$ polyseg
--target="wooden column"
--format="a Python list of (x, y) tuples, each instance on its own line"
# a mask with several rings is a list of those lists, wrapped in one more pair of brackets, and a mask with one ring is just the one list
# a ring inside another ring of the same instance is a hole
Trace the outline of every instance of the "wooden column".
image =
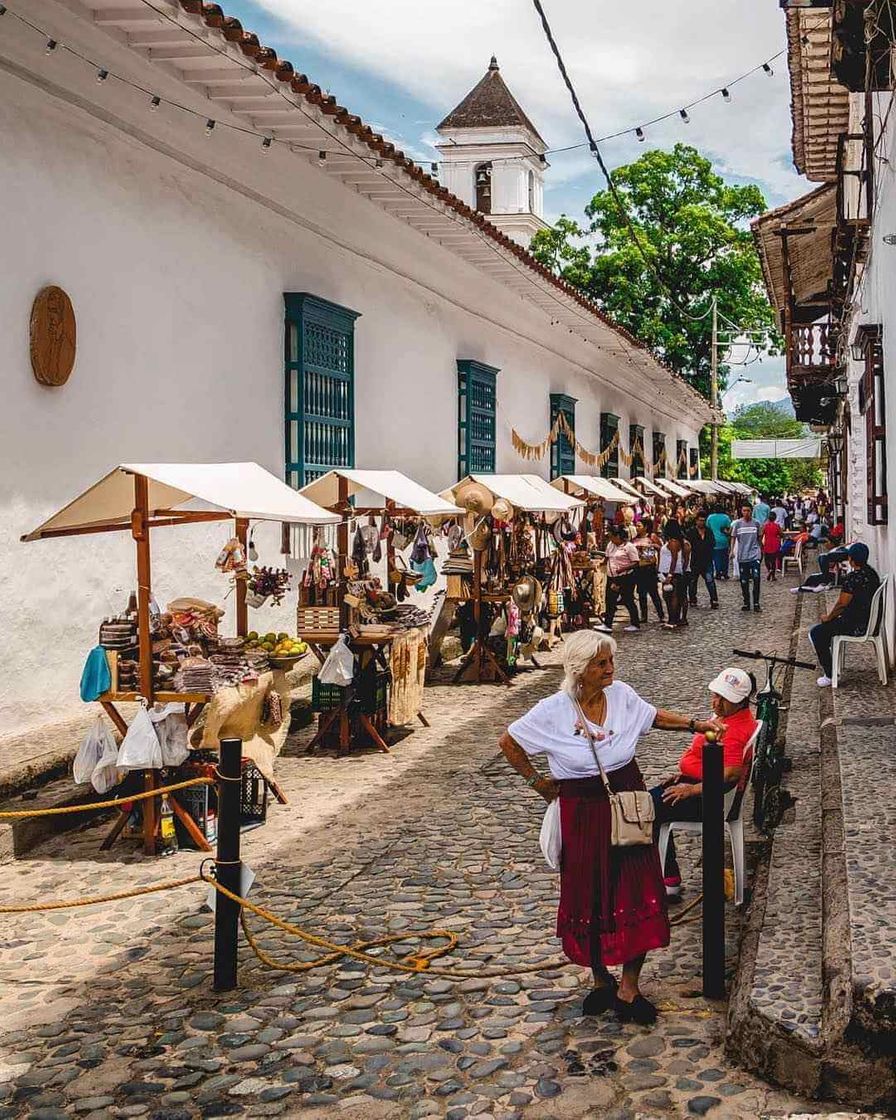
[[(247, 593), (247, 580), (237, 578), (235, 592), (236, 618), (236, 636), (244, 638), (248, 632), (248, 611), (246, 599)], [(241, 545), (245, 556), (248, 552), (248, 532), (249, 524), (248, 519), (239, 518), (235, 519), (235, 534)]]
[[(132, 535), (136, 544), (137, 566), (138, 636), (140, 692), (150, 706), (154, 700), (152, 641), (150, 630), (151, 562), (150, 553), (148, 495), (148, 479), (144, 476), (134, 475), (135, 504), (132, 516)], [(143, 829), (144, 851), (145, 855), (154, 855), (156, 848), (155, 836), (157, 827), (156, 798), (148, 798), (143, 803)], [(144, 770), (144, 787), (147, 792), (156, 788), (156, 776), (154, 770)]]
[[(395, 552), (392, 540), (393, 533), (388, 534), (386, 544), (387, 590), (393, 593), (398, 585), (392, 583), (390, 574), (393, 570), (395, 566)], [(390, 520), (395, 510), (395, 503), (390, 500), (386, 500), (385, 507), (385, 511)]]
[(338, 479), (338, 509), (342, 519), (337, 530), (338, 578), (338, 603), (340, 610), (340, 629), (345, 630), (348, 625), (348, 607), (345, 602), (346, 582), (345, 568), (349, 557), (349, 548), (348, 531), (350, 510), (349, 503), (349, 485), (348, 480), (340, 475)]

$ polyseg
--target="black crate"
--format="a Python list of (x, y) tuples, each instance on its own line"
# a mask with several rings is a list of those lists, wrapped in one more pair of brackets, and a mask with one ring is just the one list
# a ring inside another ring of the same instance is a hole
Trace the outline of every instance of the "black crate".
[[(210, 844), (214, 844), (217, 839), (217, 796), (215, 786), (197, 786), (180, 790), (170, 795), (188, 812)], [(197, 848), (195, 843), (180, 820), (175, 817), (178, 842), (181, 847)]]
[(387, 670), (380, 670), (373, 676), (365, 677), (362, 686), (359, 690), (359, 699), (362, 711), (367, 715), (372, 715), (387, 708), (388, 704), (388, 689), (391, 679), (391, 673)]
[(324, 712), (338, 708), (342, 705), (345, 694), (345, 689), (338, 685), (321, 683), (315, 676), (312, 680), (312, 707), (315, 712)]
[(251, 763), (243, 768), (240, 795), (240, 819), (242, 828), (254, 827), (265, 822), (266, 818), (268, 798), (268, 786), (259, 770)]

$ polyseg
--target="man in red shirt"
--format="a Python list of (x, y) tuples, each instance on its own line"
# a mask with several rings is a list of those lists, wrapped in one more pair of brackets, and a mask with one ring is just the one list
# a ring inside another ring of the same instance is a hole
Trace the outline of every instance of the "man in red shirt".
[[(712, 711), (726, 725), (722, 738), (724, 778), (726, 791), (745, 781), (749, 771), (749, 760), (744, 760), (744, 750), (756, 728), (756, 721), (750, 709), (750, 700), (755, 688), (755, 679), (742, 669), (731, 667), (723, 670), (708, 686), (712, 699)], [(656, 839), (661, 824), (670, 821), (701, 821), (703, 816), (702, 793), (704, 734), (696, 734), (687, 750), (680, 759), (678, 773), (651, 790), (656, 812), (654, 828)], [(681, 878), (672, 834), (669, 836), (664, 873), (667, 897), (678, 898), (681, 892)]]

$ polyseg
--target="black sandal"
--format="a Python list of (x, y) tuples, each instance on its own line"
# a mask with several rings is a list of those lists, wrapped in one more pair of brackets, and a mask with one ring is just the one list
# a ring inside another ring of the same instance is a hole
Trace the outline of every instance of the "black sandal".
[(618, 1018), (624, 1022), (629, 1021), (644, 1025), (653, 1024), (657, 1018), (657, 1008), (640, 993), (632, 1002), (627, 1002), (621, 999), (616, 994), (613, 1004), (613, 1008)]
[(610, 976), (610, 981), (607, 985), (593, 989), (584, 999), (582, 1011), (585, 1016), (594, 1016), (602, 1014), (612, 1009), (615, 1005), (617, 997), (618, 982)]

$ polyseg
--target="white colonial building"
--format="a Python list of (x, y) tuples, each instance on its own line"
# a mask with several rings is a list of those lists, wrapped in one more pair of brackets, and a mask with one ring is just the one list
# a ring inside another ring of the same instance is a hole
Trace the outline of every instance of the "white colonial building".
[[(572, 289), (543, 269), (518, 242), (540, 225), (544, 144), (525, 117), (488, 124), (489, 140), (470, 121), (442, 127), (478, 163), (492, 161), (493, 204), (486, 218), (451, 153), (445, 153), (439, 183), (214, 4), (178, 0), (8, 0), (0, 22), (0, 235), (5, 265), (0, 274), (0, 373), (3, 389), (0, 513), (1, 737), (21, 734), (79, 713), (78, 677), (102, 616), (121, 609), (134, 582), (133, 541), (117, 534), (22, 544), (20, 537), (118, 462), (255, 460), (297, 486), (333, 465), (397, 468), (437, 490), (471, 470), (567, 472), (575, 465), (568, 446), (540, 464), (523, 463), (511, 443), (511, 428), (539, 442), (562, 407), (586, 448), (617, 429), (625, 449), (640, 436), (648, 449), (668, 448), (668, 463), (695, 462), (699, 429), (710, 419), (706, 402)], [(221, 601), (227, 582), (213, 568), (222, 530), (200, 526), (155, 534), (154, 584), (159, 601), (187, 593)], [(37, 294), (51, 285), (65, 290), (74, 308), (78, 348), (69, 380), (53, 387), (36, 381), (29, 349), (29, 322)], [(279, 563), (279, 533), (257, 536), (262, 562)], [(629, 474), (618, 459), (606, 471)], [(467, 440), (474, 411), (477, 439)]]

